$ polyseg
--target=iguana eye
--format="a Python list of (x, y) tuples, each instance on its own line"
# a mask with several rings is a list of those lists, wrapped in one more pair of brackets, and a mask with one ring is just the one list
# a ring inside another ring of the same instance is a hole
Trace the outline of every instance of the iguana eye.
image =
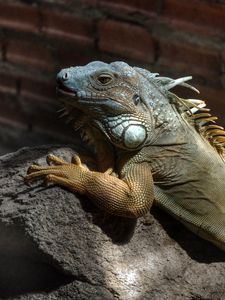
[(134, 93), (133, 100), (134, 104), (137, 105), (139, 103), (140, 99), (139, 95), (135, 94)]
[(111, 75), (109, 74), (102, 74), (100, 75), (99, 75), (97, 79), (101, 84), (106, 85), (110, 83), (113, 79)]

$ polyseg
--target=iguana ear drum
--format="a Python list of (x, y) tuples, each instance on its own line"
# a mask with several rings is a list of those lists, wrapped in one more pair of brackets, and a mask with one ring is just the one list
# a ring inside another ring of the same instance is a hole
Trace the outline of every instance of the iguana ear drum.
[(145, 127), (141, 125), (129, 125), (124, 131), (124, 137), (123, 135), (124, 140), (124, 144), (127, 148), (131, 149), (135, 149), (139, 147), (142, 143), (143, 144), (147, 137), (147, 132)]

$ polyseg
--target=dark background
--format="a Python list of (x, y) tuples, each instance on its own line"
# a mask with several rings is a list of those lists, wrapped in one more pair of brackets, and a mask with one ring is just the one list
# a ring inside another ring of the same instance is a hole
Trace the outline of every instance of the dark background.
[(83, 1), (60, 0), (6, 1), (0, 0), (0, 154), (18, 149), (23, 146), (57, 142), (62, 143), (69, 143), (74, 141), (76, 136), (71, 127), (58, 118), (56, 111), (58, 107), (55, 97), (55, 75), (61, 68), (73, 65), (82, 65), (94, 60), (103, 60), (107, 62), (118, 60), (123, 60), (133, 65), (142, 66), (154, 72), (158, 72), (163, 76), (170, 76), (175, 78), (188, 75), (194, 75), (192, 84), (201, 90), (200, 96), (188, 92), (184, 89), (178, 91), (179, 95), (186, 97), (196, 97), (207, 101), (208, 106), (212, 109), (212, 113), (220, 117), (219, 124), (225, 125), (225, 1), (201, 0), (104, 0)]

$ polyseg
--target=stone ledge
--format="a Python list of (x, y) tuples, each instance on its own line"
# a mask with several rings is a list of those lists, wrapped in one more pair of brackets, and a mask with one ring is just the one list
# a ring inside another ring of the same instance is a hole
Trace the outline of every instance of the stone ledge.
[(1, 299), (107, 299), (166, 299), (223, 299), (225, 288), (225, 254), (209, 243), (197, 237), (187, 230), (179, 223), (155, 207), (148, 219), (142, 218), (136, 221), (107, 216), (94, 207), (87, 198), (78, 196), (62, 188), (54, 186), (44, 187), (41, 182), (35, 182), (30, 186), (24, 185), (22, 177), (32, 162), (44, 164), (47, 153), (54, 153), (69, 160), (73, 152), (70, 148), (54, 146), (33, 148), (25, 148), (0, 158), (1, 171), (0, 178), (0, 293)]

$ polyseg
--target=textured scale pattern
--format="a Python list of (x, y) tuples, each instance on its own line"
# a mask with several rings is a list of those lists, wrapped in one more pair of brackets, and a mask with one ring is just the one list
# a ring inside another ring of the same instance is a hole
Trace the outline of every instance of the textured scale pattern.
[(204, 101), (195, 99), (182, 99), (169, 90), (178, 85), (191, 89), (195, 92), (200, 92), (188, 83), (192, 76), (175, 79), (161, 77), (157, 74), (138, 67), (131, 67), (123, 62), (114, 62), (110, 64), (97, 61), (81, 67), (73, 67), (61, 70), (57, 76), (57, 92), (59, 101), (63, 104), (62, 115), (68, 117), (73, 124), (75, 130), (79, 130), (84, 141), (93, 147), (98, 166), (98, 170), (91, 170), (83, 163), (78, 155), (74, 156), (71, 162), (67, 162), (53, 155), (47, 157), (47, 166), (32, 165), (29, 169), (26, 178), (27, 182), (42, 178), (48, 183), (50, 182), (64, 186), (73, 191), (87, 196), (103, 211), (120, 216), (137, 218), (148, 212), (153, 203), (165, 210), (198, 235), (212, 242), (225, 251), (225, 167), (224, 163), (225, 133), (223, 128), (215, 123), (217, 118), (211, 115)]

